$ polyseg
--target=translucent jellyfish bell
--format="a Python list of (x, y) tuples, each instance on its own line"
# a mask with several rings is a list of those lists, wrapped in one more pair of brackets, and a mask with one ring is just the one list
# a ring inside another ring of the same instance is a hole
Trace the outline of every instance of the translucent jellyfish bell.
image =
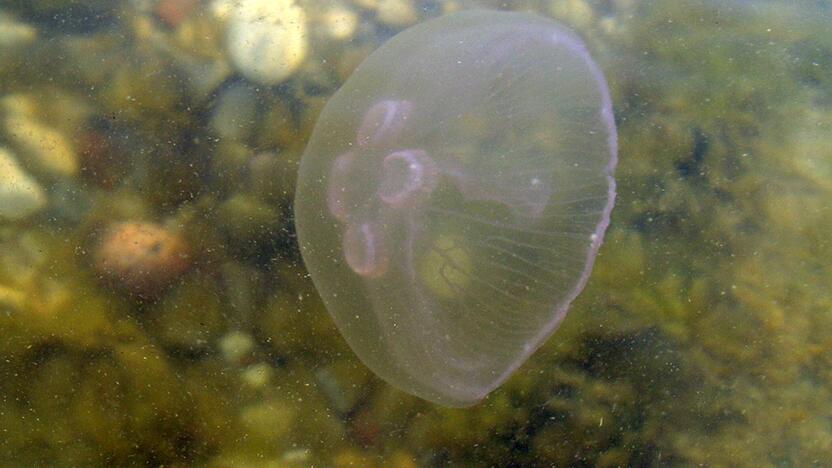
[(425, 399), (449, 406), (471, 406), (501, 384), (551, 335), (586, 282), (609, 220), (615, 196), (616, 133), (608, 88), (601, 73), (578, 36), (553, 21), (525, 13), (465, 11), (426, 22), (398, 34), (364, 61), (324, 108), (301, 162), (295, 202), (297, 230), (304, 261), (318, 290), (346, 340), (368, 366), (391, 384)]

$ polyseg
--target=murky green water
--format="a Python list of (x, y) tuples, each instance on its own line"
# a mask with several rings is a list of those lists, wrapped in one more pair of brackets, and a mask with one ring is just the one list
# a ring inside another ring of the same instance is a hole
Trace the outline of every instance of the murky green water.
[[(0, 9), (0, 466), (194, 465), (225, 466), (826, 466), (832, 459), (832, 37), (830, 2), (573, 0), (521, 1), (486, 6), (539, 12), (569, 25), (583, 37), (611, 87), (620, 142), (616, 209), (592, 276), (558, 331), (512, 378), (475, 408), (449, 410), (401, 393), (370, 374), (341, 338), (305, 272), (294, 235), (291, 207), (298, 162), (321, 107), (361, 60), (399, 30), (427, 18), (473, 4), (402, 0), (276, 1), (250, 18), (238, 10), (257, 1), (141, 0), (8, 0)], [(259, 34), (278, 34), (258, 55), (238, 45)], [(233, 22), (259, 20), (276, 14), (269, 28)]]

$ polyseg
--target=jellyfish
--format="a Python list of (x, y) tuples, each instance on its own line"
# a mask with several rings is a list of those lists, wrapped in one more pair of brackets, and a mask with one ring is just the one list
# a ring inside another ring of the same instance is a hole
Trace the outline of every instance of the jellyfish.
[(587, 281), (607, 227), (615, 196), (614, 171), (617, 159), (617, 136), (606, 79), (580, 39), (563, 25), (527, 12), (465, 11), (424, 22), (399, 33), (368, 57), (325, 105), (300, 162), (294, 209), (297, 232), (303, 259), (313, 281), (338, 328), (358, 357), (385, 381), (409, 393), (441, 405), (460, 407), (474, 405), (498, 387), (550, 337)]

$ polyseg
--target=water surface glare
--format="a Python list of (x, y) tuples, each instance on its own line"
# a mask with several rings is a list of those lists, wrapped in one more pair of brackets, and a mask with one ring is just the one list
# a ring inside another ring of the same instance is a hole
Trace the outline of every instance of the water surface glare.
[(364, 61), (324, 108), (302, 159), (295, 200), (296, 226), (304, 261), (317, 288), (344, 337), (363, 362), (386, 381), (414, 395), (451, 407), (475, 404), (502, 383), (553, 333), (587, 280), (607, 226), (615, 197), (616, 132), (606, 81), (581, 40), (564, 26), (532, 14), (469, 10), (429, 21), (399, 33)]

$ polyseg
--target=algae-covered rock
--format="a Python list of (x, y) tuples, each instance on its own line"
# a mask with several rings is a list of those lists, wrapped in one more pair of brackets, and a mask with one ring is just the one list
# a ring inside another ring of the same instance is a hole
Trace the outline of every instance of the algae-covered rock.
[(372, 389), (377, 383), (374, 377), (365, 366), (353, 360), (345, 359), (319, 369), (315, 372), (315, 377), (318, 387), (328, 401), (329, 405), (342, 415), (349, 415), (360, 404), (364, 403), (373, 394)]
[(233, 196), (221, 203), (216, 210), (216, 216), (220, 227), (227, 235), (229, 244), (243, 252), (257, 251), (258, 247), (266, 243), (273, 242), (279, 235), (280, 224), (283, 220), (279, 210), (251, 195), (240, 193)]
[(241, 423), (247, 434), (260, 444), (272, 446), (284, 440), (292, 429), (294, 421), (298, 417), (296, 408), (287, 401), (273, 400), (259, 403), (243, 408), (240, 414)]
[(241, 373), (241, 377), (243, 384), (251, 390), (260, 391), (264, 390), (272, 383), (274, 376), (274, 369), (266, 363), (257, 363), (243, 369)]
[(253, 352), (256, 344), (250, 334), (238, 330), (234, 330), (223, 335), (218, 341), (217, 346), (224, 360), (230, 364), (243, 365), (251, 361), (253, 357)]
[(222, 91), (213, 107), (210, 126), (219, 138), (244, 141), (252, 134), (257, 118), (257, 103), (258, 97), (254, 87), (246, 83), (235, 83)]
[(222, 302), (217, 292), (217, 284), (209, 277), (201, 275), (191, 275), (187, 280), (177, 285), (147, 311), (147, 319), (145, 323), (150, 333), (166, 347), (185, 353), (195, 353), (208, 348), (224, 331), (226, 319), (223, 315)]
[(310, 280), (294, 269), (287, 269), (277, 278), (275, 290), (255, 319), (260, 337), (274, 354), (285, 359), (321, 364), (347, 356), (353, 356), (332, 322), (323, 304), (312, 287)]

